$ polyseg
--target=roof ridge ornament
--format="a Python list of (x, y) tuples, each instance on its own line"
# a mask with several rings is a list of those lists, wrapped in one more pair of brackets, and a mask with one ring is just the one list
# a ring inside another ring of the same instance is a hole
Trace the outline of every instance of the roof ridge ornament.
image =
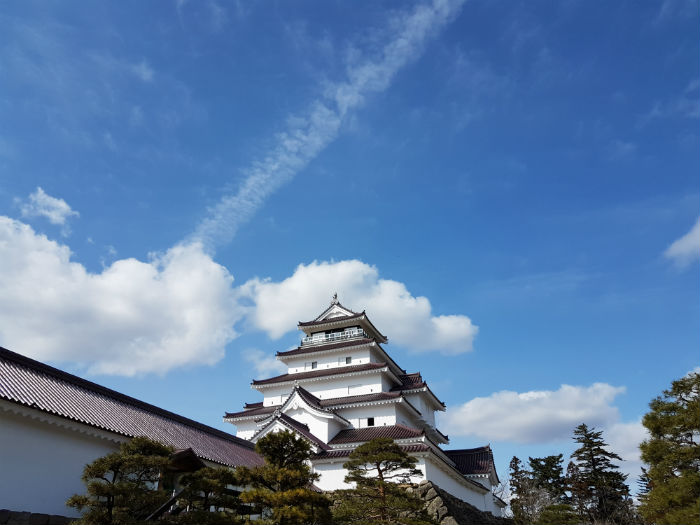
[(339, 304), (338, 296), (337, 292), (335, 292), (332, 297), (331, 305), (334, 305)]

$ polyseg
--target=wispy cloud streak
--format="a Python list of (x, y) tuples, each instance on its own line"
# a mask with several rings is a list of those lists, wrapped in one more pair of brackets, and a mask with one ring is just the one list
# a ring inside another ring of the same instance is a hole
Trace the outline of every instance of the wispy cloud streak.
[(465, 0), (433, 0), (428, 4), (422, 4), (393, 18), (380, 41), (386, 43), (373, 52), (369, 52), (347, 65), (347, 79), (329, 85), (322, 97), (310, 104), (306, 112), (289, 120), (287, 129), (278, 136), (275, 145), (263, 159), (255, 162), (245, 172), (246, 176), (236, 193), (224, 196), (208, 213), (191, 235), (191, 239), (201, 242), (211, 250), (232, 240), (239, 226), (250, 219), (266, 198), (303, 169), (337, 137), (341, 126), (348, 113), (362, 106), (367, 96), (387, 89), (397, 72), (420, 55), (427, 41), (438, 33), (459, 11)]

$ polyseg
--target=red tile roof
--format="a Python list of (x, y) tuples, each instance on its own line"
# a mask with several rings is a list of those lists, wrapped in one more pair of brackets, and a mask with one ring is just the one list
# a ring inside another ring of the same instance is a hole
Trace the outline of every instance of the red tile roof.
[(259, 380), (253, 380), (252, 385), (264, 385), (299, 380), (342, 374), (367, 371), (380, 369), (386, 367), (387, 363), (369, 363), (365, 364), (350, 366), (343, 366), (290, 374), (289, 373), (267, 379)]
[[(349, 448), (343, 449), (330, 449), (319, 453), (315, 455), (314, 459), (339, 458), (349, 456), (353, 449)], [(424, 444), (411, 444), (407, 445), (400, 445), (400, 447), (403, 451), (408, 453), (415, 452), (420, 452), (431, 451), (430, 447)]]
[(313, 326), (326, 324), (339, 321), (343, 321), (355, 319), (364, 316), (366, 312), (362, 311), (364, 312), (354, 313), (351, 315), (334, 317), (327, 319), (321, 320), (317, 320), (305, 322), (299, 322), (297, 326)]
[(278, 406), (274, 406), (262, 407), (261, 407), (232, 413), (226, 412), (223, 418), (234, 418), (250, 416), (258, 416), (272, 413)]
[(492, 451), (489, 445), (486, 446), (468, 449), (444, 450), (444, 453), (455, 463), (456, 467), (461, 473), (466, 475), (475, 474), (488, 474), (492, 469), (495, 473), (495, 469)]
[(199, 457), (230, 466), (253, 466), (263, 464), (263, 459), (254, 450), (253, 444), (224, 432), (99, 385), (0, 347), (0, 398), (15, 403), (127, 437), (145, 436), (178, 449), (191, 448)]
[(390, 426), (380, 426), (341, 430), (338, 434), (329, 441), (329, 445), (335, 445), (353, 443), (366, 442), (376, 438), (404, 439), (413, 438), (417, 438), (423, 436), (423, 431), (399, 424)]
[(301, 346), (295, 349), (276, 353), (277, 356), (283, 357), (308, 354), (313, 353), (347, 347), (359, 346), (371, 343), (375, 340), (374, 339), (368, 338), (363, 338), (335, 343), (322, 344), (311, 346)]

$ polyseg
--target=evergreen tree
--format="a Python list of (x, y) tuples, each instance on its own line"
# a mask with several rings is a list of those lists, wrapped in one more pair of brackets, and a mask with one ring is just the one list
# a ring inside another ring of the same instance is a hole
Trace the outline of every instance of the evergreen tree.
[(602, 432), (589, 427), (585, 424), (580, 424), (574, 431), (574, 441), (579, 444), (579, 448), (573, 452), (572, 458), (576, 463), (577, 471), (575, 480), (579, 494), (579, 511), (583, 511), (588, 516), (588, 520), (594, 523), (623, 523), (627, 521), (630, 514), (631, 502), (629, 498), (629, 489), (625, 483), (626, 476), (619, 472), (618, 468), (612, 461), (621, 459), (618, 455), (606, 449), (607, 445), (602, 437)]
[(121, 444), (119, 451), (102, 457), (85, 466), (82, 478), (87, 487), (87, 493), (83, 495), (74, 495), (66, 502), (68, 506), (83, 512), (82, 518), (74, 523), (110, 525), (138, 523), (168, 499), (168, 494), (157, 489), (161, 473), (168, 465), (172, 449), (145, 437), (135, 437), (131, 441)]
[(240, 501), (237, 493), (228, 487), (238, 485), (239, 481), (237, 474), (231, 469), (223, 467), (218, 468), (206, 467), (191, 473), (184, 474), (178, 482), (183, 488), (177, 502), (178, 506), (188, 510), (174, 517), (167, 517), (168, 521), (173, 523), (204, 524), (233, 524), (242, 522), (239, 515)]
[(311, 472), (310, 463), (312, 452), (308, 442), (289, 431), (268, 433), (256, 443), (256, 450), (265, 460), (265, 465), (253, 468), (239, 467), (236, 473), (240, 485), (249, 487), (239, 496), (242, 502), (254, 505), (262, 510), (262, 518), (255, 522), (260, 524), (289, 525), (304, 525), (318, 523), (328, 523), (330, 500), (313, 488), (313, 483), (319, 476)]
[(664, 391), (662, 396), (655, 398), (650, 404), (650, 412), (644, 416), (643, 423), (651, 436), (640, 445), (642, 460), (649, 465), (648, 474), (649, 492), (641, 497), (640, 513), (649, 521), (661, 524), (683, 524), (700, 522), (700, 373), (694, 372), (672, 383), (671, 389)]
[(565, 481), (563, 473), (563, 454), (552, 455), (542, 458), (529, 458), (529, 464), (533, 479), (536, 485), (540, 488), (545, 490), (552, 498), (561, 503), (565, 502), (566, 497), (565, 492)]
[(343, 466), (349, 471), (344, 481), (355, 484), (356, 489), (336, 491), (336, 502), (333, 508), (334, 519), (342, 523), (373, 524), (427, 524), (432, 523), (425, 512), (423, 502), (416, 496), (410, 493), (401, 484), (409, 484), (411, 476), (422, 475), (421, 471), (415, 468), (417, 460), (402, 450), (393, 440), (386, 438), (377, 438), (355, 448), (350, 455), (349, 460)]

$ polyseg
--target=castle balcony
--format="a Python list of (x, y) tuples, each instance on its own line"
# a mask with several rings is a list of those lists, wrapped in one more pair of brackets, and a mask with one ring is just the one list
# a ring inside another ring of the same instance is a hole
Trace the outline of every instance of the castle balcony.
[(337, 332), (318, 334), (306, 337), (301, 340), (301, 346), (309, 346), (356, 339), (368, 338), (370, 337), (362, 328), (354, 328), (341, 332)]

